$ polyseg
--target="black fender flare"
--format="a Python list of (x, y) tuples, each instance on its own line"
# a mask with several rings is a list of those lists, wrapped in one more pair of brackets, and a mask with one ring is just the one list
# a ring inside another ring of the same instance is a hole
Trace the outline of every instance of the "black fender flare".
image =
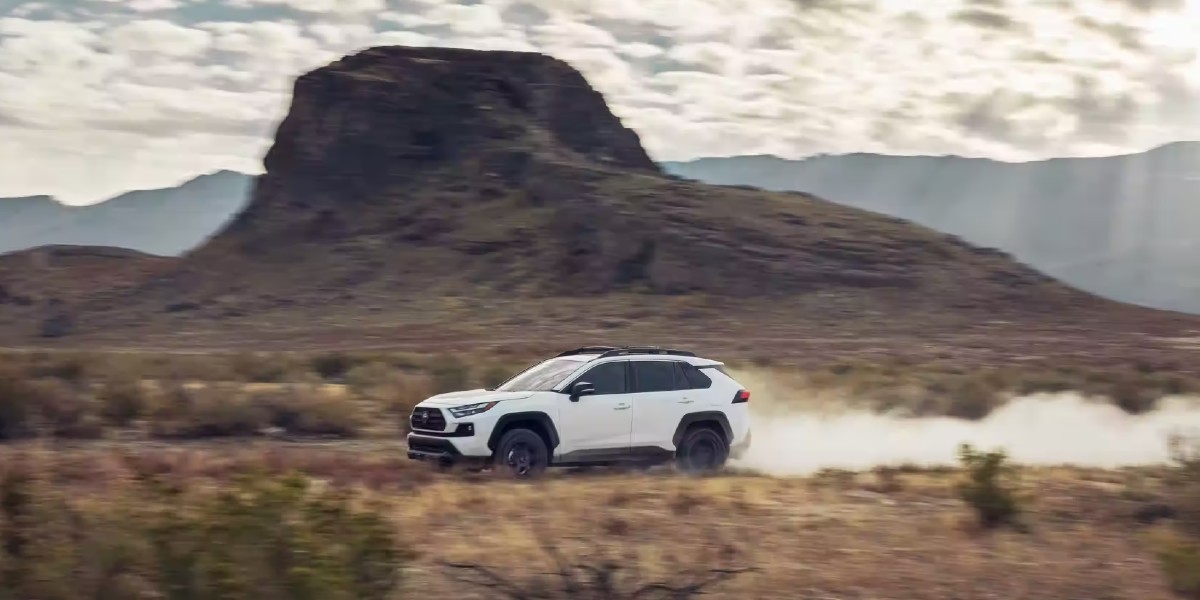
[(534, 422), (543, 427), (549, 437), (551, 453), (559, 445), (560, 439), (553, 421), (548, 414), (538, 411), (530, 411), (506, 414), (499, 418), (488, 439), (487, 446), (489, 450), (494, 451), (500, 436), (507, 426), (515, 422)]
[(690, 426), (699, 423), (706, 423), (710, 422), (715, 423), (720, 426), (722, 433), (727, 444), (731, 444), (733, 439), (733, 434), (731, 426), (725, 414), (719, 411), (703, 411), (705, 412), (690, 413), (683, 416), (673, 436), (673, 444), (677, 449), (684, 434)]

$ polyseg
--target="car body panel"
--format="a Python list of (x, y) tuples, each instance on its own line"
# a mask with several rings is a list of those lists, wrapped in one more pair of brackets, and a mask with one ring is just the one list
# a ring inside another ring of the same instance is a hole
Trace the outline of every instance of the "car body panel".
[[(602, 457), (606, 460), (636, 454), (632, 449), (649, 450), (668, 457), (676, 450), (674, 438), (680, 425), (698, 413), (720, 412), (728, 424), (730, 448), (743, 453), (749, 441), (750, 419), (748, 403), (734, 403), (735, 396), (744, 386), (725, 373), (722, 362), (698, 357), (630, 354), (603, 358), (584, 354), (547, 360), (574, 360), (580, 364), (549, 391), (500, 391), (477, 389), (435, 395), (418, 404), (418, 408), (439, 409), (445, 420), (445, 428), (439, 431), (412, 429), (409, 442), (424, 448), (453, 448), (447, 454), (454, 458), (488, 458), (492, 452), (488, 442), (499, 421), (512, 414), (543, 413), (552, 421), (558, 439), (552, 455), (556, 461), (570, 462), (579, 457)], [(570, 387), (599, 365), (623, 361), (629, 364), (646, 361), (680, 362), (699, 368), (712, 382), (707, 388), (640, 392), (630, 366), (627, 393), (607, 393), (571, 398)], [(497, 403), (484, 412), (458, 418), (449, 409), (488, 402)], [(473, 435), (458, 438), (453, 434), (461, 425), (470, 423), (474, 429)], [(436, 443), (423, 443), (436, 438)]]

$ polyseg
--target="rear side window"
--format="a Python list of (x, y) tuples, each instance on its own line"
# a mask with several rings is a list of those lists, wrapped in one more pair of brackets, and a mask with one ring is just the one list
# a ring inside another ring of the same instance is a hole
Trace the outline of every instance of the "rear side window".
[(676, 363), (677, 367), (677, 376), (680, 380), (680, 389), (706, 389), (712, 386), (712, 380), (695, 366), (687, 363)]
[(594, 385), (596, 395), (622, 394), (627, 393), (626, 372), (627, 361), (600, 364), (591, 369), (577, 379), (577, 381), (585, 381)]
[(728, 372), (723, 365), (714, 365), (710, 366), (699, 367), (701, 369), (709, 369), (717, 371), (726, 376), (731, 377)]
[(631, 361), (635, 375), (637, 392), (652, 392), (671, 391), (675, 390), (675, 369), (672, 362), (662, 361)]

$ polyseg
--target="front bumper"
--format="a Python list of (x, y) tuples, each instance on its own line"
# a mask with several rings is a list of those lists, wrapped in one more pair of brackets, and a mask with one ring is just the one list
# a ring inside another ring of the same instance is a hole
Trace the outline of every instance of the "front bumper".
[(409, 459), (443, 462), (453, 462), (462, 455), (451, 440), (443, 438), (423, 436), (411, 433), (407, 437), (408, 450), (407, 455)]
[(491, 457), (491, 453), (486, 446), (486, 439), (478, 436), (464, 437), (449, 437), (423, 434), (422, 432), (410, 432), (407, 437), (408, 452), (407, 457), (414, 460), (433, 461), (445, 463), (473, 460), (485, 460)]

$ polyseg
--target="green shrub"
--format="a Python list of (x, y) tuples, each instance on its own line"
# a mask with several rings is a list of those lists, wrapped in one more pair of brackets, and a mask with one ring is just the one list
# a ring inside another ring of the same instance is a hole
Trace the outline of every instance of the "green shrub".
[(349, 494), (333, 491), (314, 491), (303, 477), (270, 478), (246, 477), (235, 487), (199, 500), (193, 508), (182, 509), (168, 495), (161, 511), (148, 528), (156, 581), (173, 598), (293, 599), (367, 600), (391, 598), (401, 581), (400, 567), (413, 555), (398, 544), (393, 528), (380, 509), (356, 510)]
[(131, 490), (104, 503), (84, 502), (45, 486), (32, 470), (7, 468), (0, 479), (0, 599), (65, 600), (147, 598), (205, 600), (376, 599), (393, 598), (401, 581), (401, 568), (414, 554), (401, 545), (383, 510), (340, 491), (316, 490), (302, 477), (254, 477), (215, 491), (179, 488), (147, 479), (145, 491)]
[(1006, 464), (1007, 456), (1002, 450), (987, 452), (979, 452), (967, 444), (962, 444), (959, 449), (960, 463), (965, 472), (966, 480), (961, 482), (958, 489), (961, 499), (975, 511), (979, 523), (986, 528), (992, 528), (1005, 524), (1014, 524), (1020, 510), (1012, 479), (1014, 474), (1011, 466)]
[(1169, 585), (1174, 592), (1184, 598), (1200, 599), (1200, 544), (1176, 533), (1168, 532), (1154, 540), (1155, 553)]

